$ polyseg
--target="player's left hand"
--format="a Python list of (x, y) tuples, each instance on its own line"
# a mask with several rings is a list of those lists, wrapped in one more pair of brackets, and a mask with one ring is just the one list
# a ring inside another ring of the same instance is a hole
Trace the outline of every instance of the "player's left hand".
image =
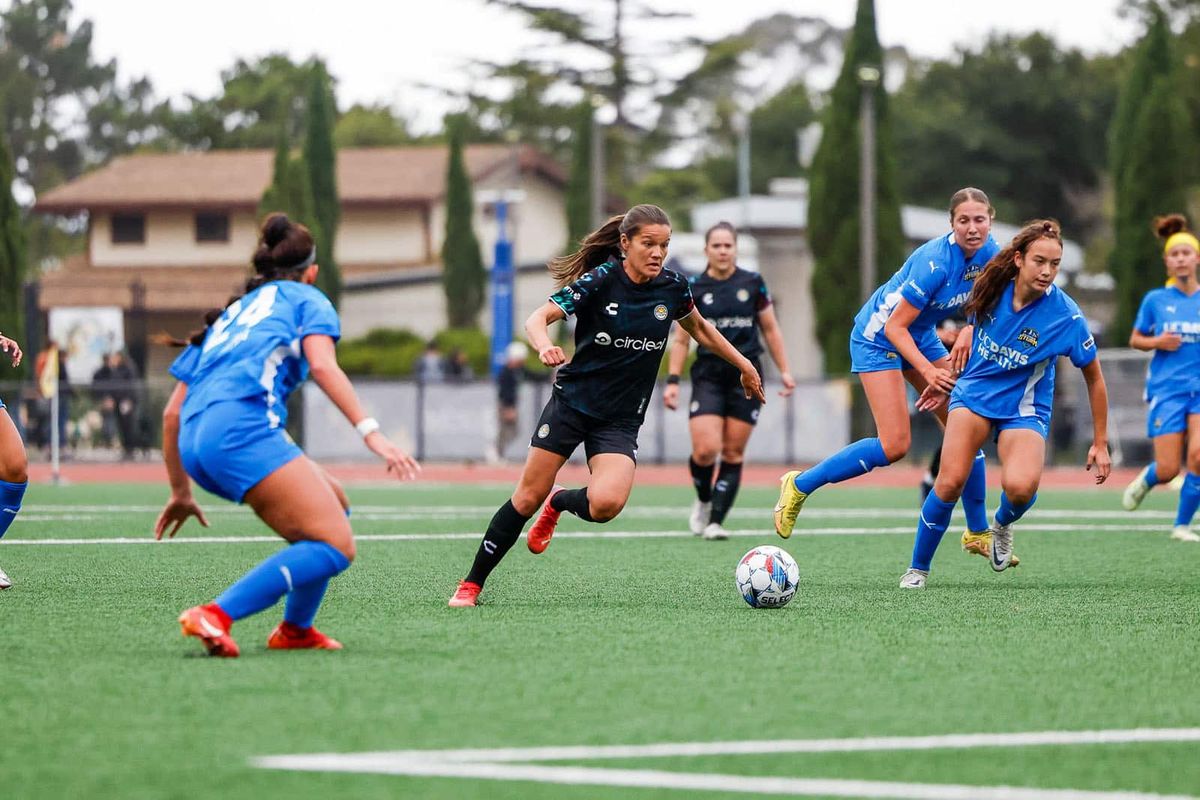
[(972, 344), (974, 326), (967, 325), (959, 330), (950, 353), (950, 367), (955, 376), (959, 375), (965, 370), (969, 357)]
[(741, 373), (741, 382), (745, 395), (746, 399), (757, 399), (762, 403), (766, 403), (765, 392), (758, 372), (752, 366)]
[(1112, 464), (1111, 458), (1106, 444), (1094, 444), (1088, 449), (1086, 470), (1096, 469), (1095, 482), (1098, 484), (1104, 483), (1111, 472)]
[(949, 394), (938, 389), (933, 386), (927, 386), (918, 399), (916, 403), (916, 408), (920, 411), (935, 411), (947, 404), (949, 399)]
[(421, 468), (418, 462), (398, 447), (379, 431), (375, 431), (367, 435), (364, 441), (367, 447), (373, 452), (385, 460), (388, 472), (395, 472), (396, 476), (401, 479), (414, 480), (420, 475)]
[(796, 386), (796, 382), (792, 375), (788, 372), (782, 372), (780, 377), (783, 388), (778, 391), (779, 397), (789, 397), (794, 391)]
[(7, 354), (11, 357), (11, 366), (16, 367), (20, 365), (23, 355), (21, 349), (15, 341), (7, 337), (0, 334), (0, 350)]
[(177, 532), (190, 516), (195, 516), (204, 527), (210, 526), (202, 511), (193, 498), (178, 498), (173, 496), (167, 502), (156, 521), (154, 530), (156, 540), (161, 540), (165, 532), (170, 539), (174, 537)]

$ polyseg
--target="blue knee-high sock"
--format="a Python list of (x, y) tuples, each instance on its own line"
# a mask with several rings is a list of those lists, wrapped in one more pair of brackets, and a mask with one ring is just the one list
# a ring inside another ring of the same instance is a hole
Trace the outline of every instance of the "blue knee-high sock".
[(22, 499), (27, 487), (28, 482), (14, 483), (0, 480), (0, 538), (2, 538), (20, 510)]
[(1157, 467), (1156, 462), (1151, 462), (1147, 467), (1145, 472), (1144, 479), (1148, 487), (1151, 488), (1155, 486), (1160, 482), (1157, 475)]
[(285, 621), (301, 628), (308, 628), (312, 626), (331, 578), (324, 578), (312, 581), (302, 586), (298, 586), (288, 593), (283, 617)]
[(1011, 502), (1005, 493), (1002, 492), (1000, 499), (1000, 504), (995, 515), (995, 520), (998, 525), (1007, 526), (1018, 520), (1036, 503), (1037, 497), (1036, 492), (1026, 504), (1020, 505), (1016, 505)]
[(1200, 475), (1190, 472), (1186, 474), (1181, 490), (1175, 523), (1176, 526), (1186, 526), (1190, 525), (1200, 503)]
[(215, 603), (235, 621), (263, 610), (273, 605), (285, 594), (316, 581), (325, 581), (347, 568), (351, 562), (339, 551), (325, 542), (303, 541), (293, 544), (262, 561), (216, 599)]
[(987, 530), (988, 526), (988, 517), (986, 503), (986, 464), (984, 452), (978, 451), (963, 489), (961, 500), (967, 523), (967, 527), (970, 531), (977, 532)]
[(911, 568), (928, 571), (934, 554), (950, 522), (955, 502), (946, 502), (939, 498), (934, 489), (928, 495), (921, 509), (912, 556)]
[(810, 494), (825, 484), (839, 482), (865, 474), (875, 468), (888, 465), (888, 461), (879, 438), (868, 438), (854, 442), (799, 475), (795, 480), (795, 486), (799, 491)]

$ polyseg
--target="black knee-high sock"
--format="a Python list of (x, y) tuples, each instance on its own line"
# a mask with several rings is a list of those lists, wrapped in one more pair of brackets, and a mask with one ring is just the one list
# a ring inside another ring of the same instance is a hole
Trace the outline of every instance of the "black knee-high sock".
[(702, 502), (712, 502), (712, 482), (715, 463), (705, 466), (699, 465), (689, 456), (689, 468), (698, 499)]
[(591, 522), (595, 521), (590, 514), (586, 487), (579, 489), (561, 491), (554, 495), (551, 501), (551, 506), (558, 511), (567, 511), (585, 521)]
[(733, 504), (739, 488), (742, 469), (742, 463), (730, 463), (722, 461), (718, 472), (712, 495), (712, 507), (711, 522), (722, 523)]
[(530, 517), (519, 514), (509, 500), (494, 514), (475, 557), (473, 564), (465, 580), (482, 586), (491, 572), (496, 567), (519, 537), (526, 523)]

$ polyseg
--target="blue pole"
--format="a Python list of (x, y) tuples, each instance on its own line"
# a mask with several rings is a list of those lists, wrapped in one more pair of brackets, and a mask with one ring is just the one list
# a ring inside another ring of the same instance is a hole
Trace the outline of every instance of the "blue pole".
[(495, 205), (498, 234), (494, 250), (494, 261), (491, 275), (492, 299), (491, 373), (494, 378), (505, 364), (505, 349), (512, 342), (514, 275), (512, 244), (508, 238), (507, 225), (507, 201), (501, 197)]

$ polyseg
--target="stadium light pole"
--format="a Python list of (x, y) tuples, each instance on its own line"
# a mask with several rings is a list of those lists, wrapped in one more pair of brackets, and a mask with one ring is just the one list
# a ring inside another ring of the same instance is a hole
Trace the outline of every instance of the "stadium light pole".
[(593, 94), (590, 99), (592, 108), (591, 125), (590, 180), (591, 186), (590, 208), (593, 226), (598, 228), (606, 220), (605, 156), (604, 128), (599, 119), (599, 113), (607, 101), (601, 94)]
[(732, 119), (732, 128), (737, 137), (737, 185), (741, 217), (739, 227), (746, 227), (749, 223), (749, 203), (751, 191), (750, 170), (751, 166), (750, 155), (750, 122), (749, 115), (743, 111), (737, 111)]
[(875, 92), (881, 80), (880, 68), (869, 65), (863, 65), (858, 68), (856, 75), (860, 89), (860, 300), (865, 303), (873, 291), (876, 279), (876, 159)]
[(491, 274), (492, 302), (492, 332), (490, 344), (491, 374), (493, 378), (497, 376), (505, 361), (505, 351), (512, 340), (514, 319), (515, 268), (513, 254), (513, 244), (509, 229), (511, 204), (520, 200), (520, 138), (517, 131), (511, 130), (504, 135), (509, 148), (509, 187), (501, 190), (496, 194), (494, 208), (497, 230)]

